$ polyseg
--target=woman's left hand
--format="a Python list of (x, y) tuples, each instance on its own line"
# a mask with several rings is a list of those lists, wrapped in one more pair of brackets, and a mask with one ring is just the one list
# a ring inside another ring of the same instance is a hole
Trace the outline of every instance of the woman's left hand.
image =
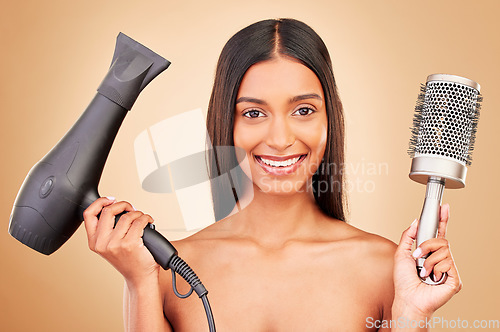
[[(393, 308), (393, 319), (399, 318), (394, 316), (398, 314), (413, 315), (417, 317), (430, 317), (437, 309), (443, 305), (463, 287), (450, 250), (449, 243), (445, 238), (447, 225), (449, 217), (449, 205), (445, 204), (441, 208), (440, 220), (437, 237), (424, 242), (412, 253), (412, 246), (416, 238), (418, 222), (414, 222), (402, 235), (400, 243), (395, 254), (394, 278), (395, 294)], [(425, 260), (423, 277), (429, 276), (432, 271), (438, 281), (442, 273), (448, 273), (446, 281), (439, 285), (429, 285), (425, 283), (418, 277), (416, 267), (416, 259), (429, 253), (432, 254)]]

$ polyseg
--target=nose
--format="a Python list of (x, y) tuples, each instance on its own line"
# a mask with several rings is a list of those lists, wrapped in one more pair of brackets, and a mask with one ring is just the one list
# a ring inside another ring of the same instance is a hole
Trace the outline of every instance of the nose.
[(296, 139), (294, 134), (293, 129), (290, 125), (287, 120), (281, 117), (275, 117), (272, 121), (267, 133), (266, 144), (270, 147), (278, 151), (282, 151), (286, 149), (294, 144)]

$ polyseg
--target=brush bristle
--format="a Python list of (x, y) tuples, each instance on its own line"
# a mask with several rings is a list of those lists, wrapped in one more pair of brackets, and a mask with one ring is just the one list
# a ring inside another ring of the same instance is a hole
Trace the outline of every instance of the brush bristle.
[(411, 135), (409, 145), (408, 153), (412, 159), (414, 158), (418, 145), (418, 136), (422, 119), (423, 119), (422, 112), (423, 112), (426, 86), (425, 84), (421, 84), (420, 88), (420, 92), (417, 98), (416, 107), (415, 105), (414, 115), (412, 123), (412, 127), (410, 127)]
[(428, 82), (428, 84), (421, 84), (420, 91), (417, 99), (411, 130), (408, 153), (412, 159), (417, 154), (427, 154), (439, 156), (450, 157), (470, 166), (472, 162), (472, 153), (474, 148), (481, 107), (482, 97), (476, 89), (460, 85), (454, 82)]
[(480, 115), (481, 105), (483, 98), (481, 94), (478, 94), (478, 95), (475, 107), (475, 111), (471, 116), (472, 125), (471, 132), (470, 143), (467, 156), (467, 160), (466, 164), (470, 166), (472, 162), (472, 152), (473, 152), (476, 139), (476, 136), (478, 125)]

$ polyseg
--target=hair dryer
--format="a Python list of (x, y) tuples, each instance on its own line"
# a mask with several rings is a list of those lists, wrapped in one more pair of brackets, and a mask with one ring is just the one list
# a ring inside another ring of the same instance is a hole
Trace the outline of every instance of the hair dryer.
[[(50, 255), (64, 244), (82, 223), (84, 210), (99, 197), (97, 188), (110, 149), (123, 120), (144, 87), (169, 66), (170, 62), (120, 32), (117, 38), (115, 51), (110, 69), (98, 89), (95, 97), (76, 123), (51, 151), (30, 170), (16, 198), (10, 218), (9, 233), (22, 243), (43, 254)], [(208, 292), (191, 268), (178, 256), (175, 247), (149, 224), (144, 230), (143, 242), (158, 264), (165, 269), (171, 268), (174, 282), (173, 287), (177, 296), (185, 298), (195, 291), (202, 300), (207, 315), (210, 331), (215, 331), (215, 324), (207, 296)], [(179, 273), (191, 286), (191, 291), (184, 295), (178, 294), (175, 284), (175, 273)]]
[(117, 38), (115, 51), (110, 69), (99, 87), (98, 92), (80, 118), (55, 147), (32, 168), (24, 181), (15, 201), (10, 218), (9, 233), (19, 241), (37, 251), (47, 255), (52, 253), (68, 240), (80, 225), (83, 219), (83, 211), (99, 196), (97, 188), (106, 160), (115, 137), (126, 114), (131, 108), (141, 91), (148, 83), (169, 66), (170, 62), (120, 32)]

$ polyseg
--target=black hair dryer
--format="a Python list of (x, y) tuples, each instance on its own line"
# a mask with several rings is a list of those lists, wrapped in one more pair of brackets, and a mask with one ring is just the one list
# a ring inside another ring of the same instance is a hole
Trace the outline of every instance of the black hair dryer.
[[(84, 210), (99, 197), (97, 188), (108, 155), (115, 137), (124, 118), (145, 86), (169, 66), (170, 62), (120, 32), (118, 37), (111, 67), (90, 104), (75, 124), (50, 152), (31, 169), (23, 183), (15, 201), (10, 218), (9, 232), (13, 237), (34, 250), (49, 255), (62, 246), (73, 234), (82, 223)], [(207, 296), (208, 292), (194, 272), (177, 254), (176, 250), (167, 239), (155, 230), (153, 225), (147, 225), (142, 238), (145, 246), (151, 253), (156, 262), (164, 269), (172, 269), (173, 279), (178, 272), (191, 286), (192, 290), (187, 295), (179, 295), (173, 282), (175, 294), (182, 298), (188, 297), (194, 290), (202, 300), (207, 316), (210, 331), (215, 332), (215, 324)], [(116, 222), (121, 214), (115, 217)]]
[[(13, 237), (29, 247), (41, 253), (48, 255), (60, 248), (72, 235), (83, 221), (83, 212), (95, 199), (99, 198), (97, 187), (108, 155), (114, 140), (123, 120), (144, 87), (169, 66), (170, 62), (122, 33), (117, 36), (116, 46), (111, 66), (90, 104), (75, 124), (50, 152), (33, 167), (24, 181), (18, 194), (10, 217), (9, 232)], [(147, 235), (157, 239), (160, 234), (150, 228)]]

